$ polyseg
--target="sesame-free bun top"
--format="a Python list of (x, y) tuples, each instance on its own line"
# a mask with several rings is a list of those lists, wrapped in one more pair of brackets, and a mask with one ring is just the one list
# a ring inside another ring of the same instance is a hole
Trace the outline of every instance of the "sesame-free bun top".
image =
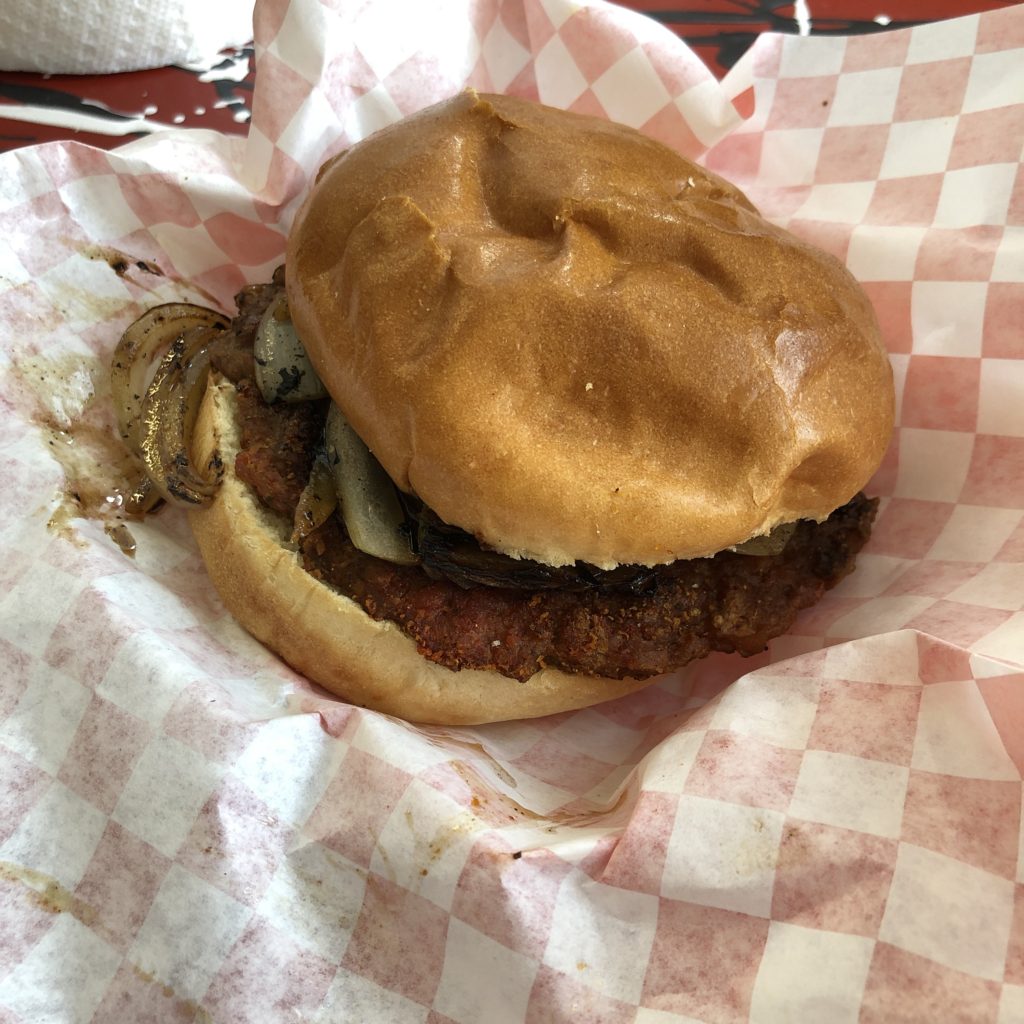
[(892, 376), (869, 301), (840, 262), (765, 221), (737, 188), (630, 128), (508, 97), (469, 92), (420, 112), (372, 136), (325, 164), (288, 238), (287, 283), (292, 319), (331, 395), (399, 487), (418, 496), (440, 516), (500, 551), (559, 565), (579, 559), (605, 568), (620, 563), (652, 564), (707, 555), (799, 518), (823, 519), (862, 488), (881, 460), (894, 422)]

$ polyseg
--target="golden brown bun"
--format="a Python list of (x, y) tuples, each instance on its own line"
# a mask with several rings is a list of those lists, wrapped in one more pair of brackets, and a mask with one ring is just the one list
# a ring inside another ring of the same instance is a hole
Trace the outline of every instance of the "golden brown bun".
[(233, 471), (238, 442), (233, 385), (218, 381), (210, 384), (200, 412), (193, 441), (193, 458), (202, 466), (219, 450), (226, 473), (211, 507), (190, 513), (190, 523), (211, 578), (228, 610), (245, 629), (305, 676), (349, 702), (414, 721), (437, 724), (472, 724), (541, 716), (613, 699), (649, 684), (652, 680), (617, 680), (571, 675), (547, 668), (523, 684), (493, 672), (467, 670), (455, 673), (421, 657), (412, 641), (391, 623), (374, 621), (358, 605), (305, 573), (295, 552), (287, 543), (291, 524), (262, 507)]
[(840, 262), (766, 222), (735, 187), (631, 129), (515, 99), (467, 92), (378, 133), (325, 165), (289, 236), (287, 277), (292, 316), (326, 387), (399, 486), (420, 496), (437, 514), (499, 550), (557, 564), (580, 559), (605, 567), (618, 563), (657, 563), (710, 554), (797, 518), (823, 519), (863, 487), (882, 458), (893, 425), (893, 378), (869, 301)]

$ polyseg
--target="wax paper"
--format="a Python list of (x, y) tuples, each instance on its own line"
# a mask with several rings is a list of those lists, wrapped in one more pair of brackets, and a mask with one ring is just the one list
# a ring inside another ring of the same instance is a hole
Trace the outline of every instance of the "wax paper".
[[(1024, 845), (1021, 834), (1024, 690), (1024, 8), (860, 38), (762, 38), (720, 85), (669, 31), (623, 9), (563, 0), (351, 4), (269, 0), (255, 10), (257, 86), (248, 138), (170, 131), (109, 153), (61, 142), (0, 156), (0, 778), (0, 1022), (549, 1022), (1024, 1021)], [(857, 571), (758, 658), (712, 657), (621, 701), (535, 721), (460, 729), (421, 728), (350, 706), (312, 687), (235, 626), (210, 586), (182, 515), (172, 509), (130, 527), (138, 550), (126, 557), (114, 495), (95, 492), (120, 471), (105, 369), (120, 331), (148, 305), (176, 298), (228, 305), (239, 286), (269, 277), (303, 188), (327, 155), (468, 83), (624, 120), (739, 182), (772, 218), (844, 258), (876, 302), (900, 397), (895, 441), (870, 490), (883, 498), (876, 530)]]

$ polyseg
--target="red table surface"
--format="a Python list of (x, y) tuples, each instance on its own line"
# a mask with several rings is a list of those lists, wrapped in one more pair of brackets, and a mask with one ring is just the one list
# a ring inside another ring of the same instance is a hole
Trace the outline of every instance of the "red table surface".
[[(62, 111), (103, 118), (112, 129), (149, 109), (156, 121), (244, 135), (254, 83), (250, 49), (226, 53), (228, 61), (249, 58), (249, 74), (242, 80), (201, 81), (200, 73), (174, 66), (112, 75), (78, 76), (0, 72), (0, 151), (38, 142), (72, 138), (101, 148), (112, 148), (140, 133), (102, 133), (3, 117), (3, 108), (42, 108), (41, 117)], [(777, 0), (623, 0), (623, 5), (644, 12), (673, 29), (697, 51), (712, 70), (721, 75), (738, 60), (761, 31), (796, 32), (795, 5)], [(842, 34), (874, 32), (1008, 6), (1015, 0), (808, 0), (812, 34)]]

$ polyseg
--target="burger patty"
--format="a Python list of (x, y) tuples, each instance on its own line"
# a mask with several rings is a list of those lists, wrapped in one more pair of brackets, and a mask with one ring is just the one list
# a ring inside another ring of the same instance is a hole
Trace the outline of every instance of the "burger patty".
[(398, 566), (367, 556), (352, 546), (336, 516), (306, 538), (301, 548), (307, 571), (358, 602), (375, 619), (393, 621), (417, 643), (420, 654), (452, 670), (482, 667), (524, 681), (544, 666), (608, 677), (644, 677), (668, 671), (715, 651), (755, 654), (790, 627), (800, 609), (810, 606), (854, 568), (854, 558), (869, 535), (878, 501), (859, 495), (823, 523), (802, 522), (781, 555), (757, 557), (723, 552), (712, 558), (692, 559), (675, 578), (658, 580), (652, 592), (639, 595), (622, 588), (570, 592), (547, 589), (534, 592), (485, 586), (463, 588), (447, 580), (433, 580), (416, 567)]
[[(489, 669), (523, 681), (545, 666), (606, 677), (645, 677), (671, 670), (715, 651), (755, 654), (790, 627), (799, 611), (811, 605), (854, 568), (855, 557), (869, 536), (878, 502), (860, 494), (819, 524), (803, 520), (780, 555), (756, 556), (722, 552), (713, 557), (676, 562), (664, 572), (644, 575), (644, 586), (594, 586), (583, 589), (537, 589), (461, 584), (433, 577), (418, 566), (398, 566), (367, 555), (353, 547), (337, 514), (303, 539), (300, 549), (307, 572), (359, 603), (374, 619), (392, 621), (416, 642), (421, 655), (450, 669)], [(235, 471), (273, 511), (291, 518), (311, 469), (326, 414), (326, 402), (266, 405), (252, 380), (252, 340), (258, 319), (284, 280), (275, 274), (275, 285), (249, 288), (238, 297), (240, 315), (214, 347), (211, 357), (214, 367), (236, 382), (243, 439)]]
[(292, 518), (310, 474), (314, 451), (322, 436), (329, 402), (322, 400), (292, 405), (281, 403), (269, 405), (264, 401), (254, 381), (244, 377), (236, 385), (237, 406), (240, 420), (241, 446), (235, 465), (236, 475), (253, 489), (265, 506), (282, 515)]

